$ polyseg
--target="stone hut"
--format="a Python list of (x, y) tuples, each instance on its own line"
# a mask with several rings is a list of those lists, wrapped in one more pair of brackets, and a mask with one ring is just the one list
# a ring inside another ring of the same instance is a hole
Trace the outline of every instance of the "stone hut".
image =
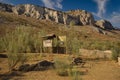
[(43, 52), (46, 53), (65, 53), (66, 52), (65, 43), (66, 36), (58, 36), (55, 34), (50, 34), (46, 35), (42, 37), (43, 41)]

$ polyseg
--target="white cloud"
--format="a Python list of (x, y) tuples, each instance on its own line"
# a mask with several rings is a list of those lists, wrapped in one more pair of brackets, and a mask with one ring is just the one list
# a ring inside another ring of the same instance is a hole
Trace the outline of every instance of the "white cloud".
[(115, 25), (120, 26), (120, 12), (113, 12), (111, 16), (108, 20), (110, 20), (110, 22), (111, 22)]
[(64, 0), (41, 0), (44, 4), (46, 7), (54, 9), (59, 8), (57, 9), (62, 9), (62, 4), (60, 3)]
[(104, 17), (104, 16), (106, 12), (106, 6), (108, 1), (111, 1), (109, 0), (93, 0), (97, 3), (98, 7), (98, 12), (96, 13), (93, 12), (93, 14), (94, 16), (99, 18), (100, 20), (102, 18), (103, 20), (103, 18), (111, 22), (113, 25), (118, 26), (120, 25), (120, 11), (113, 12), (110, 16), (111, 17)]
[(99, 17), (102, 18), (106, 11), (106, 5), (109, 0), (93, 0), (97, 3), (98, 7), (98, 12), (95, 14)]

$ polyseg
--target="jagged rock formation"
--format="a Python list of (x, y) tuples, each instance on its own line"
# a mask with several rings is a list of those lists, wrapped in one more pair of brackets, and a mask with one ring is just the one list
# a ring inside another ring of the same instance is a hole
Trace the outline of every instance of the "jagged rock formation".
[(13, 6), (12, 5), (0, 3), (0, 11), (3, 11), (12, 12), (12, 8)]
[(95, 21), (93, 15), (91, 13), (84, 10), (74, 10), (66, 12), (70, 15), (75, 17), (79, 19), (77, 20), (83, 25), (93, 25)]
[[(29, 4), (24, 4), (26, 5), (19, 5), (14, 7), (13, 10), (14, 13), (20, 15), (24, 14), (25, 15), (29, 17), (32, 17), (38, 19), (44, 19), (54, 21), (58, 23), (69, 24), (70, 24), (71, 21), (73, 21), (76, 23), (74, 24), (81, 25), (90, 25), (94, 24), (94, 19), (91, 13), (88, 12), (84, 10), (71, 11), (67, 12), (63, 12), (47, 8), (33, 5)], [(75, 15), (73, 15), (76, 13), (77, 11), (77, 14)], [(75, 13), (73, 14), (71, 13)]]
[(14, 6), (6, 4), (0, 3), (0, 11), (2, 11), (13, 12), (14, 14), (21, 15), (25, 15), (25, 16), (34, 18), (40, 20), (48, 20), (53, 21), (58, 23), (67, 24), (65, 25), (70, 25), (71, 22), (74, 22), (75, 25), (93, 25), (98, 27), (99, 28), (106, 29), (110, 29), (108, 30), (114, 29), (112, 25), (109, 21), (103, 20), (95, 21), (93, 15), (91, 13), (84, 10), (73, 10), (65, 12), (59, 11), (44, 7), (42, 7), (30, 4), (25, 4)]
[(106, 20), (98, 20), (100, 21), (96, 21), (95, 25), (98, 27), (99, 27), (106, 30), (107, 29), (111, 30), (114, 29), (114, 28), (110, 22)]
[(13, 13), (17, 14), (18, 15), (22, 15), (23, 14), (27, 16), (28, 17), (32, 17), (38, 19), (44, 18), (44, 16), (43, 16), (45, 12), (44, 11), (43, 7), (34, 6), (34, 5), (27, 4), (25, 5), (18, 5), (12, 8)]

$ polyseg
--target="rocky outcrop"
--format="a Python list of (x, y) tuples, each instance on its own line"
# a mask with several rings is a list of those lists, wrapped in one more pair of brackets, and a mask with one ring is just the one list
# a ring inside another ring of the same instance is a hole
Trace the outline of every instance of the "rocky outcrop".
[(62, 12), (47, 8), (34, 5), (29, 4), (26, 4), (22, 5), (18, 5), (14, 7), (12, 8), (14, 9), (12, 9), (14, 13), (20, 15), (24, 15), (28, 17), (32, 17), (37, 19), (41, 19), (39, 20), (44, 19), (54, 21), (60, 23), (64, 23), (63, 20), (63, 13)]
[(79, 24), (86, 25), (93, 25), (95, 22), (93, 15), (91, 13), (84, 10), (71, 10), (73, 11), (69, 11), (68, 14), (70, 14), (70, 15), (75, 17), (79, 19), (77, 20), (81, 23)]
[[(59, 11), (48, 8), (37, 6), (29, 4), (25, 4), (23, 5), (18, 5), (14, 7), (12, 8), (14, 9), (12, 9), (14, 13), (20, 15), (24, 14), (25, 15), (28, 17), (32, 17), (37, 19), (41, 19), (39, 20), (44, 19), (54, 21), (58, 23), (61, 23), (69, 25), (71, 22), (72, 21), (74, 21), (76, 25), (90, 25), (94, 24), (94, 19), (91, 13), (88, 12), (84, 10), (78, 10), (74, 11), (64, 12)], [(75, 15), (73, 14), (78, 13)]]
[(98, 27), (99, 27), (106, 30), (110, 30), (114, 29), (114, 28), (110, 22), (106, 20), (98, 20), (100, 21), (96, 21), (95, 25)]
[(22, 71), (26, 72), (31, 71), (42, 71), (52, 68), (54, 68), (54, 63), (46, 60), (44, 60), (35, 64), (30, 64), (32, 65), (28, 64), (25, 64), (20, 66), (18, 70), (18, 71)]
[(12, 12), (12, 8), (13, 6), (12, 5), (0, 3), (0, 11), (3, 11)]
[(17, 14), (18, 15), (24, 15), (28, 17), (32, 17), (38, 19), (44, 18), (44, 16), (43, 16), (45, 12), (43, 7), (34, 6), (34, 5), (27, 4), (25, 5), (18, 5), (12, 8), (13, 13)]
[(105, 30), (107, 29), (112, 30), (110, 29), (114, 29), (112, 25), (109, 21), (105, 20), (103, 20), (95, 21), (93, 15), (91, 13), (84, 10), (73, 10), (65, 12), (59, 11), (44, 7), (34, 5), (30, 4), (25, 4), (13, 6), (11, 5), (0, 3), (0, 11), (2, 11), (13, 12), (14, 14), (21, 15), (25, 15), (25, 16), (34, 18), (40, 20), (48, 20), (53, 21), (57, 23), (63, 23), (61, 24), (71, 25), (69, 24), (74, 23), (74, 25), (93, 25), (99, 28), (105, 29)]

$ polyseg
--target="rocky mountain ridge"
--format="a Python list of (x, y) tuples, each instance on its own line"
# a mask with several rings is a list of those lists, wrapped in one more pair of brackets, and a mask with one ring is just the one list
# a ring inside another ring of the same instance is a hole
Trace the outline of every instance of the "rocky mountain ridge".
[(94, 24), (94, 19), (91, 13), (88, 12), (84, 10), (77, 10), (78, 14), (79, 15), (73, 15), (68, 12), (69, 13), (59, 11), (44, 7), (37, 6), (29, 4), (25, 4), (23, 5), (18, 5), (12, 8), (12, 9), (14, 13), (19, 15), (23, 14), (28, 17), (32, 17), (37, 19), (41, 19), (39, 20), (44, 19), (49, 20), (59, 23), (67, 24), (68, 25), (73, 21), (75, 25), (90, 25)]
[(40, 20), (48, 20), (53, 21), (57, 23), (61, 23), (66, 25), (70, 25), (72, 23), (75, 25), (93, 25), (100, 28), (105, 29), (110, 29), (108, 30), (114, 29), (112, 25), (109, 21), (105, 20), (95, 21), (95, 20), (92, 14), (91, 13), (84, 10), (73, 10), (65, 12), (59, 11), (44, 7), (34, 5), (30, 4), (23, 4), (14, 6), (7, 4), (0, 3), (0, 11), (4, 11), (11, 12), (17, 15), (25, 15), (26, 17), (30, 17)]

